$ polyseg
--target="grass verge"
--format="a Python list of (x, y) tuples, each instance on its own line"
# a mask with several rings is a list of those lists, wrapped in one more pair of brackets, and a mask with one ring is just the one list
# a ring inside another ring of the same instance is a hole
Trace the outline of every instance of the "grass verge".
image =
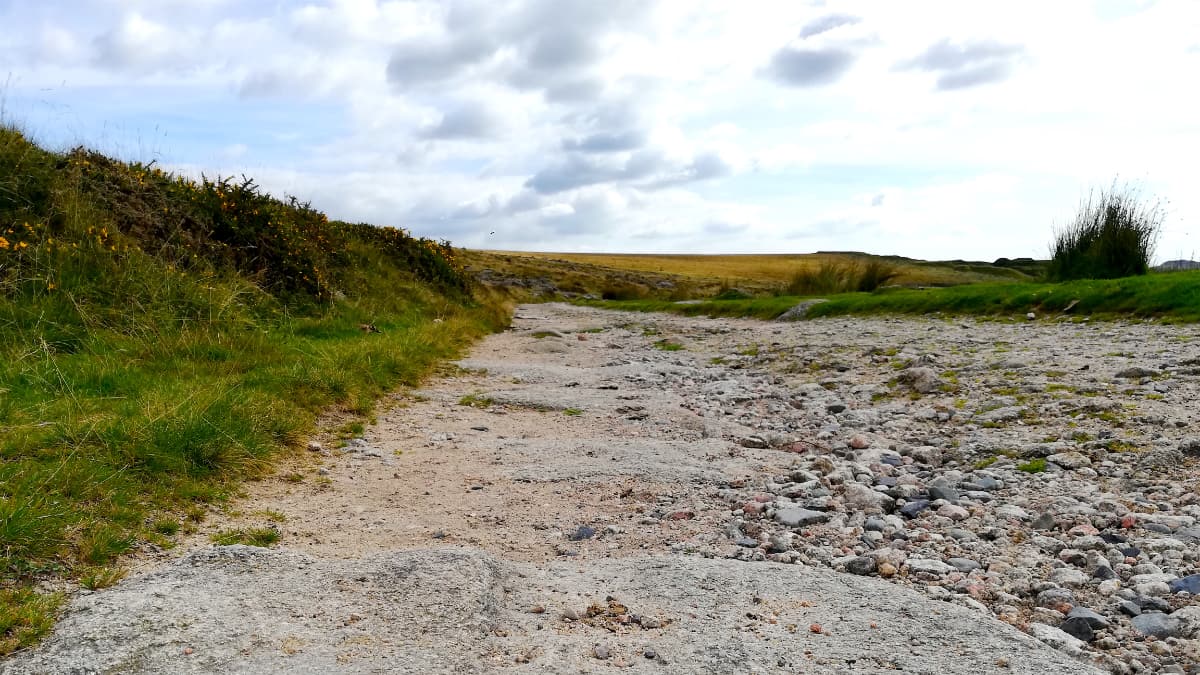
[[(887, 289), (872, 293), (851, 293), (826, 296), (829, 301), (812, 306), (807, 313), (811, 317), (849, 315), (898, 314), (919, 315), (936, 313), (950, 315), (1012, 316), (1029, 312), (1062, 314), (1100, 318), (1159, 318), (1175, 322), (1200, 322), (1200, 271), (1183, 271), (1105, 280), (1085, 280), (1057, 283), (976, 284), (919, 290), (907, 289)], [(744, 299), (714, 300), (684, 304), (666, 301), (593, 301), (585, 304), (622, 310), (669, 312), (691, 316), (749, 317), (771, 320), (804, 299), (793, 295)]]
[(225, 500), (242, 481), (266, 473), (280, 451), (300, 445), (321, 411), (333, 406), (365, 415), (384, 392), (417, 382), (478, 337), (505, 324), (503, 300), (476, 290), (448, 244), (413, 237), (403, 230), (337, 222), (295, 199), (280, 200), (261, 193), (250, 180), (190, 180), (147, 166), (116, 161), (82, 149), (61, 153), (41, 149), (14, 129), (0, 127), (0, 655), (29, 646), (49, 629), (61, 598), (40, 588), (102, 587), (120, 579), (120, 558), (151, 542), (166, 547), (183, 522), (200, 520), (211, 504)]

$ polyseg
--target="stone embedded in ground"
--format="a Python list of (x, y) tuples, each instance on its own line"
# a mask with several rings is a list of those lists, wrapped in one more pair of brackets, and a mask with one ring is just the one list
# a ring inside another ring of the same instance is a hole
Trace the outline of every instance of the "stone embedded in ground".
[(1085, 642), (1069, 634), (1058, 628), (1043, 623), (1030, 623), (1029, 632), (1033, 637), (1054, 648), (1072, 655), (1082, 654), (1086, 646)]
[(1193, 574), (1185, 577), (1172, 580), (1168, 582), (1169, 588), (1171, 593), (1187, 592), (1194, 596), (1200, 595), (1200, 574)]
[(919, 393), (930, 393), (937, 390), (943, 384), (936, 371), (927, 367), (915, 367), (903, 370), (897, 377), (897, 381), (902, 385), (906, 386)]
[(976, 569), (980, 568), (980, 564), (974, 560), (958, 557), (947, 558), (946, 562), (960, 572), (966, 574)]
[(794, 507), (777, 510), (773, 518), (778, 522), (789, 527), (800, 527), (822, 523), (828, 520), (831, 516), (827, 513), (803, 508)]
[(951, 486), (945, 485), (931, 485), (928, 489), (928, 493), (931, 500), (936, 500), (941, 499), (952, 502), (957, 501), (960, 497), (958, 490)]
[(1092, 624), (1087, 619), (1080, 617), (1069, 617), (1059, 625), (1060, 630), (1078, 639), (1087, 642), (1091, 642), (1096, 638)]
[(1104, 629), (1110, 626), (1109, 620), (1104, 616), (1086, 607), (1074, 607), (1068, 615), (1068, 619), (1079, 619), (1085, 621), (1094, 629)]
[(877, 568), (876, 562), (873, 558), (866, 556), (858, 556), (846, 563), (846, 571), (852, 574), (859, 575), (869, 575), (875, 572)]
[(927, 500), (912, 500), (903, 505), (900, 509), (900, 513), (904, 516), (910, 518), (915, 518), (922, 512), (930, 508), (931, 502)]
[(1144, 612), (1132, 618), (1131, 623), (1136, 630), (1143, 635), (1164, 639), (1170, 637), (1178, 637), (1185, 626), (1185, 622), (1171, 615), (1159, 612)]
[(1092, 462), (1088, 457), (1079, 452), (1073, 451), (1069, 452), (1052, 454), (1046, 458), (1047, 461), (1067, 469), (1078, 469), (1091, 466)]
[(586, 525), (580, 525), (574, 532), (569, 535), (568, 539), (571, 541), (581, 541), (590, 539), (596, 535), (596, 529)]
[(819, 304), (827, 302), (827, 299), (812, 299), (803, 301), (792, 307), (776, 318), (776, 321), (785, 322), (797, 321), (806, 318), (811, 308)]

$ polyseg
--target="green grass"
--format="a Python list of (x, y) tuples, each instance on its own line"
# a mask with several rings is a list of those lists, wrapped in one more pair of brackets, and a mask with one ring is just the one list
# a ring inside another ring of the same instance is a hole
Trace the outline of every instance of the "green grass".
[(458, 402), (459, 405), (483, 409), (491, 406), (495, 402), (489, 397), (480, 393), (475, 393), (462, 396)]
[[(827, 296), (829, 301), (813, 306), (808, 313), (809, 317), (888, 314), (915, 315), (931, 314), (1012, 317), (1032, 311), (1040, 315), (1059, 314), (1075, 317), (1113, 318), (1128, 317), (1146, 318), (1157, 317), (1176, 322), (1200, 322), (1200, 271), (1183, 271), (1105, 280), (1085, 280), (1060, 283), (983, 283), (921, 290), (909, 289), (888, 289), (872, 293), (853, 293)], [(804, 298), (779, 296), (737, 300), (714, 300), (691, 304), (654, 300), (620, 301), (593, 301), (586, 304), (624, 310), (670, 312), (691, 316), (752, 317), (767, 320), (774, 319)]]
[(364, 417), (385, 392), (417, 382), (476, 338), (503, 325), (507, 315), (497, 297), (477, 295), (449, 245), (412, 237), (402, 230), (336, 222), (304, 204), (263, 195), (250, 181), (190, 181), (147, 166), (118, 162), (88, 151), (47, 152), (11, 128), (0, 127), (0, 590), (0, 655), (29, 643), (48, 628), (57, 597), (37, 591), (40, 581), (64, 580), (97, 587), (117, 580), (122, 557), (143, 541), (161, 541), (202, 518), (210, 504), (227, 499), (243, 480), (265, 473), (280, 453), (300, 446), (320, 413), (332, 406)]
[(653, 343), (653, 346), (658, 349), (664, 351), (679, 351), (684, 349), (684, 345), (667, 339), (663, 339)]
[(225, 530), (212, 535), (210, 540), (219, 545), (225, 545), (242, 544), (261, 547), (268, 547), (278, 541), (280, 535), (276, 529), (264, 527), (260, 528)]
[(1026, 473), (1041, 473), (1046, 471), (1047, 461), (1043, 458), (1035, 458), (1025, 462), (1021, 463), (1016, 466), (1017, 469)]
[(8, 654), (19, 649), (31, 646), (52, 629), (55, 616), (64, 599), (60, 593), (40, 593), (28, 588), (0, 588), (0, 654)]

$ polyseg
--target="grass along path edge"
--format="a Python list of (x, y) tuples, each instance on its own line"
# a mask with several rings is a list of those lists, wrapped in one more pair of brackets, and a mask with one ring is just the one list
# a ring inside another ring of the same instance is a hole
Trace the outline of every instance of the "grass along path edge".
[[(1200, 321), (1200, 271), (1181, 271), (1107, 280), (1084, 280), (1061, 283), (982, 283), (940, 288), (918, 289), (889, 288), (872, 293), (852, 293), (822, 296), (829, 301), (810, 307), (807, 317), (892, 314), (899, 315), (920, 315), (938, 313), (947, 315), (1002, 316), (1054, 313), (1101, 319), (1152, 318), (1181, 323)], [(669, 312), (688, 316), (745, 317), (772, 320), (807, 298), (791, 296), (766, 296), (746, 299), (688, 301), (684, 303), (654, 300), (608, 301), (581, 301), (585, 305), (630, 311)]]

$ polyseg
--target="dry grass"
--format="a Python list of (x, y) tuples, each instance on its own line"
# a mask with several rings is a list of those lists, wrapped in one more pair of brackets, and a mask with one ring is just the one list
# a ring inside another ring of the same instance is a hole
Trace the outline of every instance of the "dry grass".
[[(1012, 270), (995, 267), (987, 263), (970, 263), (961, 261), (929, 262), (852, 253), (699, 255), (695, 254), (616, 254), (582, 253), (469, 251), (464, 256), (470, 266), (504, 270), (506, 266), (516, 273), (527, 276), (539, 268), (556, 271), (560, 276), (570, 265), (577, 265), (581, 271), (607, 270), (652, 275), (656, 278), (672, 278), (691, 287), (695, 297), (714, 295), (720, 288), (736, 287), (753, 292), (770, 292), (787, 286), (797, 273), (805, 270), (816, 271), (823, 266), (851, 264), (874, 260), (883, 261), (894, 267), (898, 275), (890, 283), (906, 286), (941, 286), (990, 281), (1029, 280), (1026, 276)], [(544, 270), (544, 275), (554, 278), (556, 274)]]

